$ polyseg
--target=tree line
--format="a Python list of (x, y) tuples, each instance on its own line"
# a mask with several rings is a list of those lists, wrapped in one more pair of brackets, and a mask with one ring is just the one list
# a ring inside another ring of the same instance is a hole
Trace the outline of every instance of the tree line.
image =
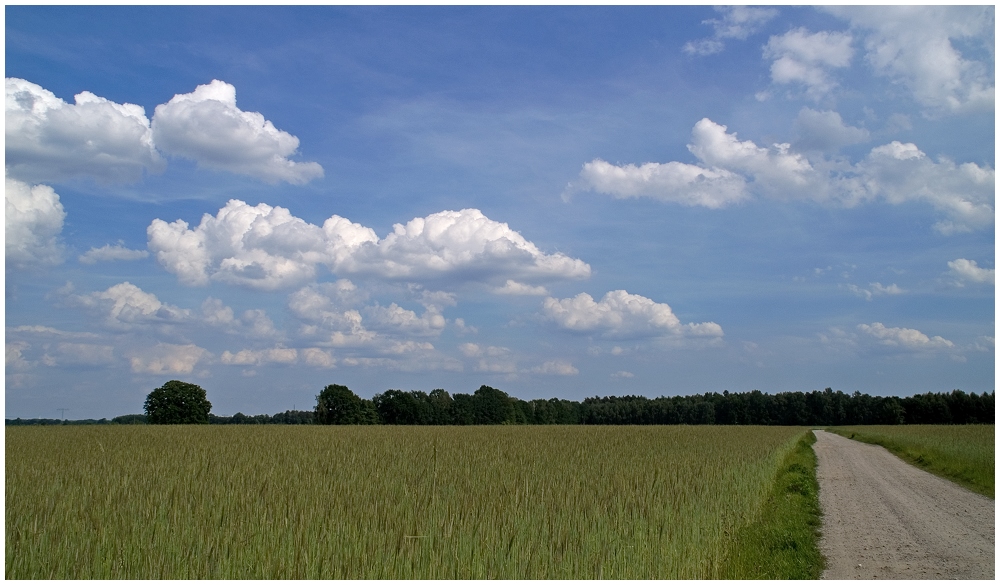
[(689, 424), (829, 426), (880, 424), (995, 424), (994, 393), (968, 394), (958, 389), (948, 393), (928, 393), (905, 397), (875, 397), (857, 392), (850, 394), (828, 388), (822, 391), (765, 394), (757, 390), (744, 393), (711, 393), (655, 398), (636, 396), (587, 398), (580, 402), (556, 398), (525, 401), (508, 395), (503, 391), (484, 385), (472, 394), (450, 394), (441, 388), (430, 392), (390, 390), (373, 396), (371, 400), (360, 398), (345, 386), (330, 385), (317, 397), (316, 424), (467, 425), (506, 424), (665, 425)]
[(949, 393), (925, 393), (903, 398), (872, 396), (858, 392), (851, 394), (831, 390), (766, 394), (756, 390), (743, 393), (711, 393), (652, 398), (642, 396), (594, 397), (578, 401), (555, 398), (525, 401), (485, 384), (471, 394), (450, 394), (442, 388), (428, 392), (391, 389), (365, 400), (343, 385), (328, 385), (320, 392), (313, 411), (288, 410), (275, 414), (218, 416), (210, 413), (211, 406), (202, 387), (174, 380), (148, 394), (143, 413), (98, 420), (68, 421), (53, 419), (6, 419), (6, 425), (70, 424), (346, 424), (429, 425), (560, 424), (609, 425), (676, 425), (683, 424), (828, 426), (882, 424), (995, 424), (994, 393), (967, 393), (956, 389)]

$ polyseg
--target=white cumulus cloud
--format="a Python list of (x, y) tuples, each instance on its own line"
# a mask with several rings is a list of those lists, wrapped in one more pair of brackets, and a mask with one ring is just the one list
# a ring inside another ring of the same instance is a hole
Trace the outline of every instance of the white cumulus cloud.
[(599, 159), (584, 164), (580, 177), (583, 187), (599, 192), (609, 194), (618, 199), (645, 197), (692, 206), (701, 206), (716, 209), (747, 199), (746, 182), (742, 176), (724, 169), (703, 167), (677, 162), (615, 165)]
[(958, 285), (964, 285), (965, 282), (978, 283), (993, 285), (995, 282), (995, 269), (985, 268), (979, 267), (976, 261), (961, 258), (948, 262), (948, 266), (952, 275), (956, 277)]
[(722, 328), (714, 322), (682, 324), (667, 303), (658, 303), (646, 297), (628, 293), (624, 289), (607, 292), (600, 301), (595, 301), (588, 293), (581, 293), (575, 297), (564, 299), (546, 298), (543, 303), (543, 315), (562, 328), (573, 331), (599, 334), (610, 337), (655, 337), (668, 335), (677, 336), (700, 336), (719, 337), (723, 335)]
[(531, 373), (547, 375), (553, 375), (570, 376), (579, 374), (579, 370), (569, 362), (562, 360), (547, 361), (542, 364), (531, 369)]
[(341, 265), (350, 272), (371, 273), (390, 278), (411, 280), (416, 279), (432, 279), (440, 276), (455, 275), (468, 280), (492, 281), (500, 277), (529, 278), (585, 278), (590, 276), (590, 266), (580, 260), (571, 258), (561, 253), (546, 254), (506, 224), (492, 220), (476, 209), (464, 209), (459, 211), (442, 211), (423, 218), (414, 218), (405, 224), (395, 224), (392, 232), (375, 245), (362, 246), (358, 252)]
[(533, 286), (508, 279), (503, 287), (494, 288), (494, 293), (502, 295), (523, 296), (547, 296), (550, 292), (543, 286)]
[(891, 295), (899, 295), (907, 292), (894, 283), (886, 286), (878, 282), (870, 283), (868, 290), (853, 284), (847, 284), (846, 288), (855, 294), (870, 301), (876, 296)]
[(22, 370), (29, 369), (32, 364), (25, 358), (24, 353), (32, 346), (28, 343), (23, 341), (11, 341), (8, 339), (5, 343), (5, 364), (8, 371), (13, 370)]
[(133, 351), (130, 360), (131, 369), (134, 373), (158, 375), (173, 374), (191, 374), (198, 363), (211, 358), (211, 354), (205, 349), (193, 344), (178, 345), (178, 344), (159, 343), (153, 347)]
[(886, 327), (880, 322), (869, 324), (861, 324), (857, 326), (858, 330), (879, 340), (880, 344), (914, 350), (930, 350), (954, 347), (954, 343), (939, 336), (930, 337), (916, 329)]
[(297, 286), (314, 279), (319, 264), (340, 275), (355, 274), (410, 281), (449, 278), (470, 281), (495, 281), (501, 278), (584, 278), (590, 275), (590, 265), (560, 253), (545, 254), (506, 224), (490, 220), (478, 210), (444, 211), (394, 226), (393, 232), (380, 240), (373, 230), (334, 214), (320, 227), (293, 216), (287, 209), (262, 204), (255, 206), (232, 199), (215, 217), (205, 214), (200, 224), (192, 229), (182, 220), (169, 223), (156, 218), (147, 229), (150, 247), (160, 264), (187, 285), (206, 285), (212, 280), (266, 290)]
[(114, 328), (127, 329), (137, 325), (179, 323), (190, 319), (191, 314), (189, 310), (163, 303), (157, 297), (126, 281), (108, 288), (104, 291), (90, 293), (85, 295), (75, 295), (70, 297), (70, 301), (81, 306), (98, 310), (105, 315), (105, 323)]
[[(628, 196), (649, 196), (664, 201), (718, 208), (757, 195), (785, 200), (800, 199), (838, 203), (847, 207), (870, 201), (883, 200), (895, 205), (912, 202), (927, 202), (943, 218), (934, 225), (937, 231), (948, 234), (986, 228), (994, 221), (995, 170), (972, 163), (958, 164), (944, 157), (932, 160), (914, 144), (896, 141), (873, 148), (864, 159), (855, 164), (819, 157), (813, 162), (806, 155), (792, 151), (790, 144), (775, 144), (769, 148), (759, 146), (752, 141), (741, 141), (724, 126), (705, 118), (695, 125), (688, 149), (701, 161), (701, 165), (675, 163), (615, 166), (598, 160), (585, 164), (578, 184), (571, 185), (571, 190), (587, 189), (621, 198)], [(673, 189), (662, 184), (655, 190), (653, 181), (644, 179), (643, 169), (663, 169), (669, 165), (679, 165), (736, 178), (725, 183), (705, 182), (699, 186), (706, 192), (697, 198), (688, 197), (684, 189)], [(861, 134), (843, 125), (839, 117), (809, 110), (804, 117), (840, 133), (837, 141), (827, 142), (826, 146), (852, 138), (860, 138)], [(736, 184), (745, 185), (739, 191)]]
[(134, 104), (119, 104), (85, 91), (75, 95), (75, 104), (69, 104), (38, 85), (19, 78), (6, 78), (5, 162), (7, 171), (13, 177), (33, 183), (54, 182), (83, 177), (89, 177), (104, 183), (137, 181), (141, 178), (144, 170), (159, 172), (164, 168), (164, 162), (154, 146), (149, 122), (142, 107)]
[(311, 366), (321, 368), (335, 368), (337, 360), (330, 352), (317, 348), (313, 347), (303, 349), (299, 352), (304, 363)]
[(242, 111), (236, 105), (236, 91), (234, 86), (217, 79), (207, 84), (200, 85), (191, 93), (175, 95), (169, 102), (156, 107), (152, 123), (152, 132), (157, 146), (165, 153), (194, 160), (200, 165), (208, 168), (252, 176), (273, 183), (283, 181), (294, 184), (302, 184), (323, 176), (323, 168), (316, 162), (294, 162), (288, 158), (295, 154), (299, 146), (298, 138), (277, 128), (260, 113)]
[[(995, 91), (993, 75), (994, 9), (989, 6), (838, 6), (825, 9), (851, 22), (852, 28), (865, 35), (865, 59), (875, 72), (908, 89), (918, 103), (936, 112), (960, 112), (974, 110), (993, 110)], [(981, 45), (982, 58), (978, 60), (965, 55), (954, 45), (956, 40), (969, 46)]]
[(92, 248), (78, 258), (79, 262), (86, 264), (93, 264), (104, 261), (128, 261), (142, 259), (149, 256), (149, 252), (145, 250), (135, 250), (129, 249), (124, 246), (123, 242), (119, 241), (116, 245), (107, 244), (99, 248)]
[(258, 366), (268, 364), (295, 364), (298, 360), (298, 351), (294, 348), (289, 348), (278, 347), (259, 350), (246, 349), (241, 350), (234, 354), (228, 350), (223, 352), (220, 358), (221, 363), (228, 365), (249, 365)]
[(702, 22), (714, 27), (714, 33), (712, 37), (686, 43), (683, 47), (684, 52), (697, 55), (708, 55), (718, 53), (725, 49), (724, 39), (734, 39), (743, 40), (760, 29), (759, 28), (778, 15), (778, 11), (772, 8), (765, 8), (741, 6), (731, 6), (729, 7), (718, 7), (714, 9), (722, 15), (722, 19), (709, 19)]
[(833, 89), (837, 85), (828, 72), (833, 68), (843, 68), (849, 66), (853, 55), (852, 36), (848, 33), (822, 31), (813, 34), (802, 27), (779, 36), (772, 36), (764, 49), (764, 57), (772, 60), (771, 71), (772, 81), (779, 84), (799, 83), (806, 86), (806, 94), (815, 99), (821, 97)]
[(446, 320), (437, 310), (429, 309), (419, 316), (414, 311), (403, 308), (392, 302), (387, 308), (377, 304), (365, 308), (365, 312), (370, 318), (370, 322), (374, 328), (421, 336), (435, 336), (440, 334), (447, 324)]
[(20, 269), (58, 264), (62, 261), (63, 249), (59, 239), (66, 214), (58, 196), (51, 187), (44, 185), (32, 186), (7, 176), (5, 180), (5, 256), (7, 267)]
[(925, 201), (946, 217), (934, 225), (937, 231), (947, 234), (985, 228), (994, 223), (995, 171), (988, 167), (980, 167), (973, 163), (957, 164), (944, 157), (935, 162), (913, 144), (894, 142), (874, 148), (866, 159), (856, 166), (856, 173), (865, 187), (866, 197), (871, 199), (882, 198), (893, 204), (915, 201)]

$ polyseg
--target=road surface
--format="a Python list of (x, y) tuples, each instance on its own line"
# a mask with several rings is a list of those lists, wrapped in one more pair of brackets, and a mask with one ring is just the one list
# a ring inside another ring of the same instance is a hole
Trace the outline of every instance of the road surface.
[(823, 579), (995, 579), (994, 500), (974, 493), (904, 462), (880, 446), (870, 445), (821, 431), (815, 431), (820, 503), (823, 519), (820, 548), (827, 561)]

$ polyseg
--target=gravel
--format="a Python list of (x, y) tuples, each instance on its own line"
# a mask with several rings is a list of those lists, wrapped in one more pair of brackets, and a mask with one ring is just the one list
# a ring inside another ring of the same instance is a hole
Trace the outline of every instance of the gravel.
[(827, 561), (822, 579), (995, 579), (995, 510), (994, 501), (908, 464), (881, 447), (847, 439), (831, 433), (815, 431), (820, 503), (823, 519), (820, 549)]

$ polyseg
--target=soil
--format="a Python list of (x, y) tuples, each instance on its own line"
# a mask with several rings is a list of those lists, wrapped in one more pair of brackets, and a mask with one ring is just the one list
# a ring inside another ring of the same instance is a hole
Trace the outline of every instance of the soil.
[(823, 515), (820, 549), (827, 561), (822, 579), (995, 579), (995, 500), (975, 493), (904, 462), (880, 446), (870, 445), (821, 431), (815, 431), (820, 504)]

